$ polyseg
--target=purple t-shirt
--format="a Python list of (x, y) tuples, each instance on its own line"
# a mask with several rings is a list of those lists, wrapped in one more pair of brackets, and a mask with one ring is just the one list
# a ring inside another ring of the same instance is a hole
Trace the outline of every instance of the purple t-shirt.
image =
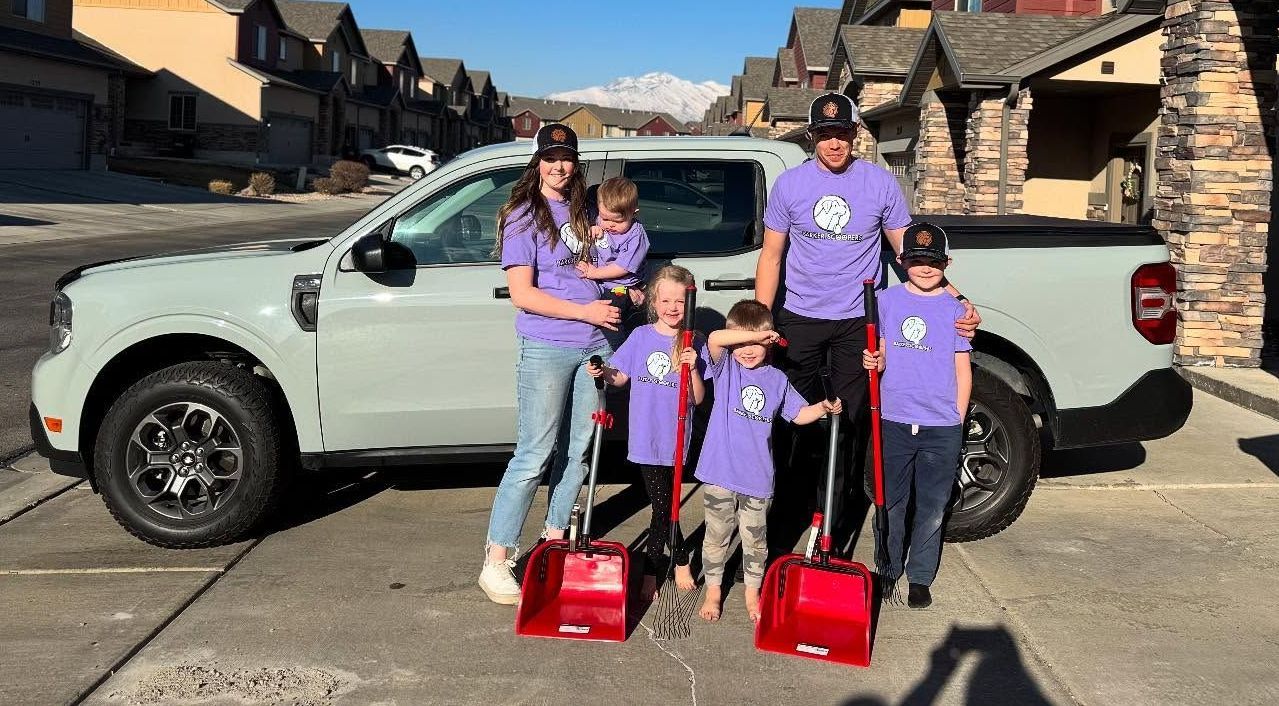
[[(680, 373), (677, 356), (672, 356), (674, 337), (661, 334), (651, 323), (635, 329), (609, 360), (609, 365), (630, 376), (628, 459), (638, 464), (674, 466), (676, 424), (678, 417), (678, 390)], [(699, 353), (699, 364), (692, 374), (704, 376), (710, 361), (704, 338), (694, 335), (694, 347)], [(692, 434), (686, 433), (686, 451)]]
[(955, 369), (955, 353), (973, 350), (970, 341), (957, 333), (954, 323), (965, 315), (965, 307), (948, 292), (930, 296), (911, 293), (903, 283), (878, 294), (878, 301), (881, 325), (880, 334), (885, 343), (885, 369), (881, 385), (881, 417), (895, 422), (928, 426), (952, 426), (962, 422), (957, 408), (957, 381)]
[(753, 369), (744, 368), (732, 355), (731, 351), (725, 350), (719, 362), (710, 364), (715, 388), (715, 399), (695, 475), (699, 480), (756, 498), (771, 498), (774, 487), (774, 465), (771, 446), (772, 425), (777, 414), (791, 422), (807, 403), (791, 385), (782, 371), (765, 363)]
[(624, 268), (629, 274), (619, 279), (600, 281), (601, 289), (607, 290), (619, 285), (631, 288), (641, 285), (642, 280), (639, 274), (649, 250), (649, 239), (643, 225), (638, 221), (633, 221), (632, 225), (625, 233), (613, 234), (605, 232), (597, 245), (597, 254), (600, 267), (617, 264)]
[[(531, 266), (533, 270), (533, 285), (560, 299), (584, 305), (599, 298), (600, 291), (595, 282), (582, 279), (576, 269), (577, 253), (583, 245), (573, 232), (567, 202), (548, 200), (554, 221), (559, 229), (559, 237), (554, 248), (549, 247), (549, 236), (538, 231), (530, 213), (525, 209), (514, 212), (508, 220), (502, 245), (502, 270), (515, 266)], [(521, 310), (516, 317), (516, 331), (521, 336), (558, 346), (587, 349), (604, 345), (606, 341), (601, 329), (585, 322), (549, 317)]]
[(794, 313), (813, 318), (835, 320), (858, 317), (864, 314), (862, 282), (872, 278), (878, 282), (881, 269), (881, 229), (905, 228), (911, 221), (901, 188), (889, 171), (857, 158), (842, 174), (834, 174), (822, 169), (814, 159), (779, 175), (768, 198), (764, 221), (767, 228), (788, 235), (784, 281), (784, 308)]

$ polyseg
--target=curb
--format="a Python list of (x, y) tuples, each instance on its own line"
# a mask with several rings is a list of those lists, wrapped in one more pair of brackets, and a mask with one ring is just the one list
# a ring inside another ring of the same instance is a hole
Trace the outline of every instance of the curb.
[(1178, 372), (1195, 388), (1236, 405), (1279, 421), (1279, 398), (1264, 396), (1235, 385), (1204, 375), (1193, 368), (1179, 367)]

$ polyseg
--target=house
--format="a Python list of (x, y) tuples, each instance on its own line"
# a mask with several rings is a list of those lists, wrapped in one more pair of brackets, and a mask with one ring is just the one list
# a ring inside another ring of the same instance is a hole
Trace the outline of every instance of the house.
[(476, 129), (469, 125), (474, 93), (465, 65), (461, 59), (422, 57), (420, 59), (424, 71), (422, 79), (424, 89), (437, 97), (444, 104), (444, 134), (439, 143), (441, 157), (450, 158), (477, 145)]
[[(863, 113), (895, 100), (900, 92), (926, 30), (890, 25), (853, 24), (841, 27), (831, 61), (831, 88), (852, 97)], [(885, 140), (898, 140), (880, 150), (890, 168), (905, 182), (909, 163), (913, 161), (914, 143), (910, 137), (894, 132), (885, 136)], [(860, 130), (854, 149), (860, 158), (873, 159), (877, 153), (876, 138), (870, 130)]]
[(364, 43), (375, 63), (380, 65), (378, 88), (382, 92), (394, 91), (384, 119), (382, 132), (385, 142), (411, 145), (434, 149), (433, 145), (442, 128), (444, 105), (420, 91), (419, 85), (424, 72), (411, 33), (402, 30), (367, 29), (361, 32)]
[(598, 114), (602, 112), (598, 106), (589, 106), (579, 103), (577, 108), (565, 115), (561, 122), (573, 129), (580, 139), (604, 138), (604, 123)]
[(491, 78), (490, 72), (481, 70), (468, 70), (467, 72), (473, 91), (473, 104), (469, 121), (474, 125), (476, 144), (481, 145), (509, 141), (513, 138), (504, 127), (506, 120), (505, 107), (499, 98), (499, 94)]
[(318, 131), (323, 139), (317, 144), (317, 154), (327, 158), (350, 158), (361, 150), (387, 144), (384, 114), (389, 107), (389, 93), (377, 91), (380, 69), (370, 56), (353, 13), (346, 3), (305, 0), (275, 0), (288, 28), (303, 37), (301, 70), (322, 80), (315, 87), (323, 89), (318, 109), (322, 115)]
[(935, 11), (897, 98), (862, 114), (878, 141), (880, 157), (906, 154), (914, 141), (914, 162), (899, 164), (910, 171), (916, 212), (987, 214), (1024, 213), (1131, 223), (1150, 222), (1153, 206), (1155, 132), (1159, 126), (1161, 34), (1158, 16), (1118, 14), (1087, 16), (987, 14)]
[(74, 24), (76, 31), (149, 71), (147, 75), (128, 78), (121, 153), (193, 156), (242, 163), (309, 164), (317, 154), (327, 154), (327, 120), (318, 98), (346, 79), (340, 75), (317, 70), (305, 58), (306, 37), (288, 27), (275, 0), (75, 0)]
[(799, 81), (797, 67), (794, 56), (794, 49), (787, 47), (781, 47), (777, 51), (775, 72), (770, 87), (798, 87)]
[(792, 52), (799, 89), (824, 89), (834, 37), (840, 24), (840, 9), (796, 7), (793, 13), (786, 46)]
[(73, 0), (14, 1), (0, 9), (0, 169), (104, 169), (107, 155), (117, 146), (123, 135), (126, 87), (128, 79), (145, 77), (148, 72), (73, 32)]
[(827, 91), (820, 89), (786, 88), (771, 88), (767, 91), (762, 113), (762, 122), (768, 126), (768, 138), (777, 138), (787, 134), (801, 134), (806, 131), (809, 117), (809, 110), (812, 102)]
[(516, 140), (532, 140), (543, 124), (562, 121), (566, 115), (577, 108), (577, 104), (566, 101), (562, 101), (511, 96), (509, 112)]

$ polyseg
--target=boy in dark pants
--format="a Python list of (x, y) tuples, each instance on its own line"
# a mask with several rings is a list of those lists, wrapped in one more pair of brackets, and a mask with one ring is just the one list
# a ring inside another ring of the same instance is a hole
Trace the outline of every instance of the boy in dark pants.
[[(944, 289), (944, 270), (950, 263), (945, 233), (939, 226), (917, 222), (906, 229), (900, 261), (909, 281), (884, 291), (878, 298), (881, 338), (878, 352), (863, 351), (863, 367), (882, 371), (881, 404), (885, 498), (888, 515), (889, 570), (885, 580), (894, 583), (905, 570), (909, 583), (908, 604), (913, 608), (927, 608), (932, 602), (930, 588), (939, 567), (943, 519), (956, 481), (963, 437), (963, 423), (971, 393), (970, 340), (956, 333), (953, 322), (964, 314), (964, 305)], [(906, 519), (913, 488), (914, 512), (907, 551)]]

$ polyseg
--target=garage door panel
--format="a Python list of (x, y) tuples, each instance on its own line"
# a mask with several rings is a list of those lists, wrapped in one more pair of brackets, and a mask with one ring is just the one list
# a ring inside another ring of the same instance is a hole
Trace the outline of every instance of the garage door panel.
[(87, 112), (87, 101), (22, 91), (0, 90), (0, 168), (21, 169), (79, 169), (84, 167), (85, 123)]
[(295, 118), (272, 116), (269, 120), (268, 140), (270, 162), (279, 164), (307, 164), (311, 162), (312, 146), (312, 121)]

